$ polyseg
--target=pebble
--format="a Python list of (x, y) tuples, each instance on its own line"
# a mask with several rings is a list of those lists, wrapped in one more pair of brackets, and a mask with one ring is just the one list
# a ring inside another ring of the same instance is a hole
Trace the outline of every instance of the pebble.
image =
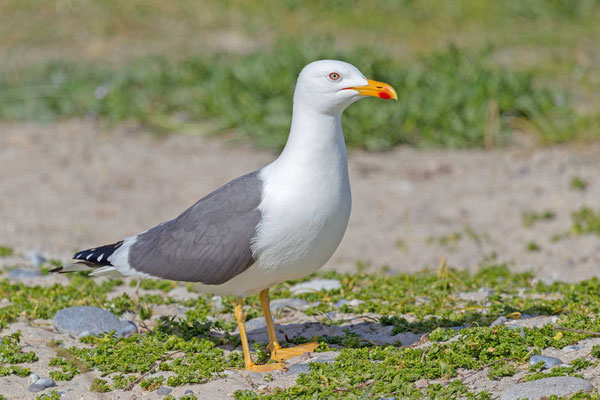
[(540, 362), (544, 362), (544, 368), (542, 369), (550, 369), (555, 366), (559, 366), (564, 364), (563, 361), (556, 357), (547, 356), (539, 355), (533, 355), (530, 359), (530, 365), (534, 365)]
[(340, 353), (336, 351), (328, 351), (330, 352), (312, 353), (309, 358), (297, 358), (298, 362), (288, 364), (288, 373), (290, 374), (309, 373), (309, 363), (333, 363)]
[(547, 398), (551, 396), (567, 396), (580, 391), (590, 392), (594, 389), (591, 383), (583, 379), (574, 377), (560, 376), (541, 379), (517, 384), (504, 391), (500, 397), (501, 400), (511, 400), (524, 399), (535, 400)]
[(188, 291), (186, 287), (182, 286), (179, 286), (174, 288), (167, 293), (167, 296), (172, 298), (177, 301), (185, 301), (197, 298), (197, 294)]
[(189, 389), (185, 391), (184, 394), (185, 395), (195, 394), (194, 393), (194, 391), (193, 390), (189, 390)]
[(105, 332), (115, 330), (117, 336), (126, 337), (137, 332), (136, 325), (129, 321), (122, 321), (110, 312), (97, 307), (83, 306), (64, 308), (57, 312), (53, 320), (53, 324), (56, 330), (60, 333), (64, 333), (79, 337), (87, 335), (98, 335)]
[(29, 375), (29, 380), (30, 384), (36, 383), (35, 382), (39, 379), (40, 379), (39, 375), (35, 374), (37, 373), (33, 373)]
[(461, 292), (458, 296), (461, 300), (474, 302), (479, 303), (484, 301), (491, 295), (495, 294), (494, 290), (487, 288), (481, 288), (477, 291), (471, 292)]
[(566, 353), (579, 350), (585, 347), (584, 345), (572, 345), (568, 346), (564, 346), (566, 347), (562, 348), (562, 351), (566, 352)]
[(536, 327), (540, 328), (546, 325), (551, 324), (555, 324), (559, 318), (556, 316), (545, 316), (531, 317), (525, 314), (521, 314), (521, 319), (507, 321), (506, 326), (509, 327), (526, 327), (531, 328)]
[(491, 323), (490, 327), (498, 326), (502, 326), (506, 324), (507, 320), (508, 321), (506, 317), (502, 316), (499, 317)]
[(8, 272), (7, 277), (8, 279), (19, 280), (24, 280), (42, 276), (42, 272), (40, 270), (32, 269), (14, 268)]
[(282, 299), (278, 299), (271, 301), (270, 306), (271, 312), (276, 312), (286, 308), (294, 309), (299, 310), (308, 308), (311, 304), (304, 300), (296, 298), (284, 298)]
[(250, 320), (246, 321), (245, 325), (248, 332), (255, 331), (253, 330), (265, 329), (266, 327), (266, 322), (264, 318), (262, 317), (258, 317)]
[(309, 293), (321, 291), (328, 291), (340, 289), (342, 286), (340, 281), (332, 279), (318, 279), (310, 281), (297, 284), (290, 288), (290, 292), (295, 295), (305, 293)]
[(421, 389), (426, 388), (429, 384), (428, 380), (426, 379), (420, 379), (415, 382), (415, 387), (419, 389)]
[(351, 300), (349, 301), (345, 299), (342, 299), (337, 302), (336, 302), (334, 306), (337, 308), (339, 308), (343, 306), (344, 305), (346, 305), (350, 307), (358, 307), (359, 305), (364, 303), (364, 301), (356, 299)]
[(38, 252), (34, 250), (32, 250), (27, 253), (27, 255), (32, 265), (36, 266), (34, 267), (38, 267), (41, 265), (46, 262), (46, 258)]
[(172, 392), (172, 388), (164, 386), (161, 386), (157, 391), (156, 393), (160, 396), (164, 396), (168, 395)]
[(225, 309), (223, 305), (222, 298), (221, 296), (213, 296), (211, 299), (213, 303), (213, 308), (215, 312), (219, 313), (223, 311)]
[(47, 388), (56, 386), (56, 385), (55, 381), (49, 378), (39, 378), (27, 388), (31, 392), (39, 392), (44, 390)]

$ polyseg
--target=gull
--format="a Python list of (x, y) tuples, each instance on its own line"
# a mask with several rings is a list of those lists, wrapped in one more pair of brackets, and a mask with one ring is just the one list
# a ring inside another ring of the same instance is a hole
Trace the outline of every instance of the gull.
[[(345, 143), (340, 116), (348, 106), (366, 96), (397, 100), (397, 94), (390, 85), (368, 79), (353, 65), (337, 60), (322, 60), (310, 63), (301, 71), (295, 88), (291, 126), (287, 143), (278, 158), (263, 168), (235, 179), (202, 198), (177, 217), (115, 243), (77, 252), (71, 264), (52, 270), (60, 273), (92, 269), (91, 276), (114, 275), (153, 278), (195, 283), (199, 292), (237, 296), (234, 311), (240, 334), (246, 369), (257, 372), (285, 369), (285, 360), (316, 349), (316, 342), (283, 349), (277, 339), (270, 310), (269, 288), (285, 281), (301, 278), (316, 271), (330, 259), (345, 233), (351, 210), (351, 195)], [(243, 310), (243, 298), (259, 292), (259, 299), (266, 322), (269, 342), (268, 347), (274, 364), (256, 365), (251, 358), (245, 327), (246, 316)]]

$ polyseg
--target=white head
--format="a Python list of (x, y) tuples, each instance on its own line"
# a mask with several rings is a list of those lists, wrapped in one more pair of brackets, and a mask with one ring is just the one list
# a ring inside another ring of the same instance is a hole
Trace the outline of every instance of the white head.
[(309, 63), (301, 72), (297, 81), (294, 97), (295, 105), (301, 104), (320, 113), (335, 115), (340, 115), (351, 104), (358, 100), (363, 96), (371, 96), (397, 100), (397, 95), (394, 89), (388, 84), (367, 79), (357, 68), (348, 63), (335, 60), (322, 60)]

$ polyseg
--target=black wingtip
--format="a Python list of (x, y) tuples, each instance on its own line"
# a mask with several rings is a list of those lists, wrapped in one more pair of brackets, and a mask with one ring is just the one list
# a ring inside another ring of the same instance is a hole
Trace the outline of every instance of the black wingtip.
[(73, 257), (74, 260), (88, 264), (94, 264), (104, 266), (113, 266), (107, 259), (123, 244), (123, 240), (115, 243), (99, 247), (81, 251), (74, 254)]
[(59, 267), (57, 267), (50, 270), (49, 273), (61, 273), (61, 272), (63, 269), (63, 267), (61, 266)]

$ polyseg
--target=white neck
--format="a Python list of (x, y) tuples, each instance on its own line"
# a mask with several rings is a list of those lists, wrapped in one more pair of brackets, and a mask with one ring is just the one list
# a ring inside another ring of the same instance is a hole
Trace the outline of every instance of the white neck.
[(316, 112), (302, 103), (294, 102), (293, 117), (288, 140), (284, 149), (275, 163), (297, 168), (337, 164), (338, 168), (342, 163), (347, 170), (346, 149), (341, 124), (341, 115), (332, 115)]

